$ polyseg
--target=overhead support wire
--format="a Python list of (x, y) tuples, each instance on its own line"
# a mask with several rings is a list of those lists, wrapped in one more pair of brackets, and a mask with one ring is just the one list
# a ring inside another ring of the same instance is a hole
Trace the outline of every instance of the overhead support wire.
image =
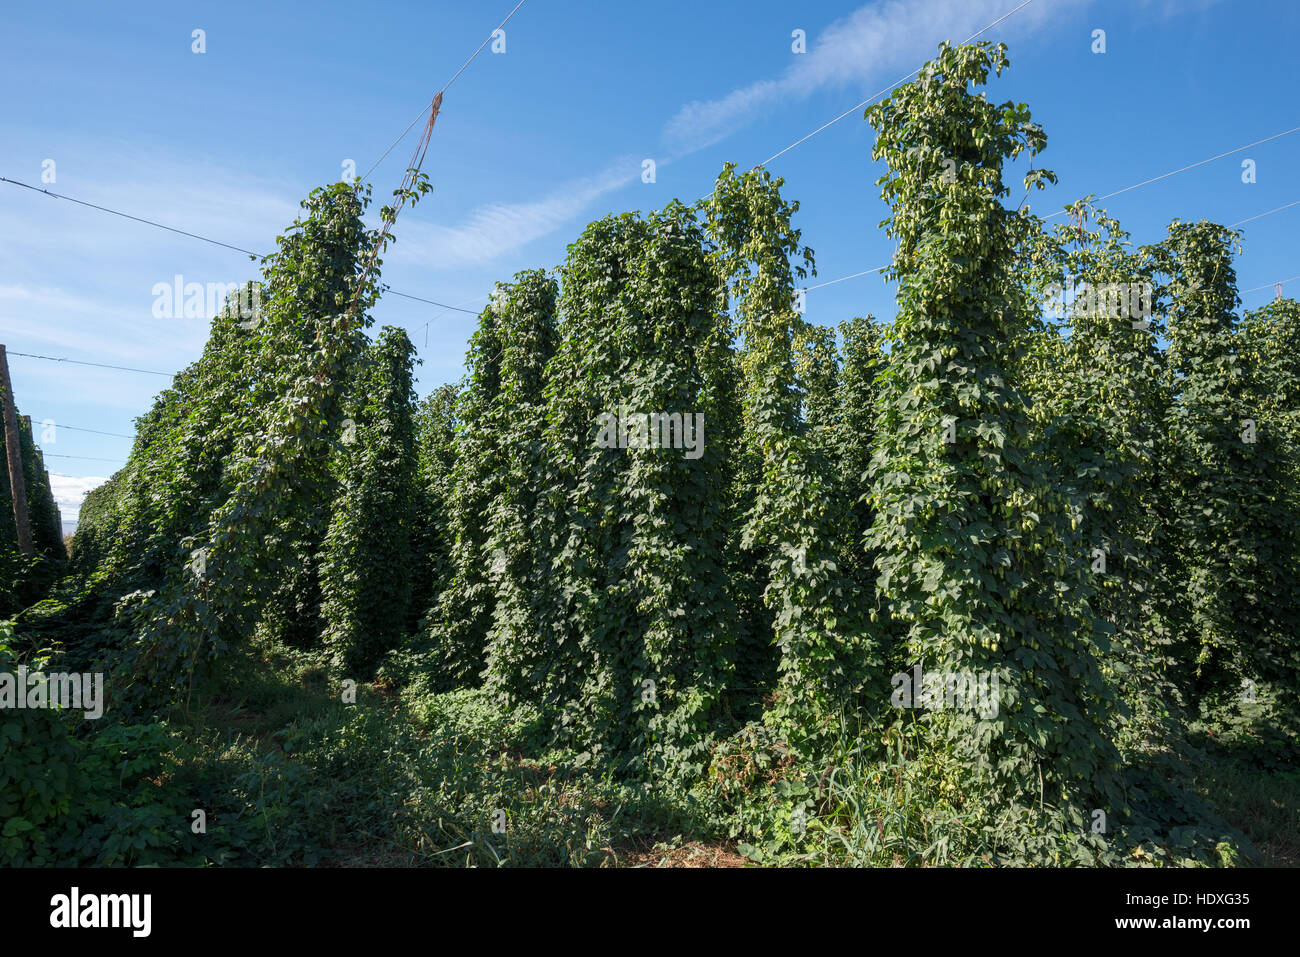
[(47, 361), (62, 362), (108, 369), (169, 377), (174, 377), (174, 373), (163, 372), (111, 365), (60, 357), (53, 357), (10, 351), (7, 355), (14, 356), (19, 356)]
[[(456, 72), (444, 85), (438, 93), (444, 93), (483, 50), (496, 34), (500, 30), (504, 27), (523, 4), (526, 0), (519, 0), (519, 2)], [(391, 152), (425, 116), (429, 112), (430, 106), (425, 106), (400, 135), (366, 171), (361, 178), (364, 182), (370, 175)]]
[[(924, 66), (919, 67), (808, 134), (791, 144), (754, 167), (756, 169), (763, 168), (774, 160), (800, 145), (851, 114), (866, 107), (898, 86), (916, 76)], [(963, 43), (968, 43), (977, 38), (1033, 2), (1033, 0), (1025, 0), (1016, 7), (992, 22), (966, 39)]]
[[(1114, 197), (1207, 164), (1253, 147), (1300, 131), (1298, 126), (1174, 170), (1168, 172), (1096, 198), (1096, 202)], [(1230, 224), (1230, 229), (1300, 205), (1298, 200)], [(808, 291), (851, 279), (882, 271), (889, 267), (885, 265), (824, 282), (813, 286), (805, 287)], [(1044, 217), (1044, 222), (1065, 214), (1065, 209)]]
[(0, 176), (0, 182), (5, 182), (28, 189), (55, 199), (60, 199), (165, 230), (246, 254), (255, 259), (261, 258), (260, 254), (246, 249), (140, 217), (57, 193), (15, 180)]

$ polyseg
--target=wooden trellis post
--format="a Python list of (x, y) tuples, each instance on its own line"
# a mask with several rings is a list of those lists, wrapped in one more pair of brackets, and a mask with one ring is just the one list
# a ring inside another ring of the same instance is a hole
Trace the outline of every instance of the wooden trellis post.
[(3, 423), (7, 463), (9, 472), (14, 514), (19, 550), (24, 556), (33, 557), (34, 553), (28, 514), (26, 487), (21, 456), (21, 441), (4, 345), (0, 343), (0, 399), (3, 403)]

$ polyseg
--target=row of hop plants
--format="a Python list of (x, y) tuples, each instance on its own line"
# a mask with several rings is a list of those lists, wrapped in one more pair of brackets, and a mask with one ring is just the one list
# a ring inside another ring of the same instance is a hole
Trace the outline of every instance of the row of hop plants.
[[(1300, 684), (1296, 629), (1300, 315), (1290, 299), (1238, 316), (1231, 231), (1211, 223), (1173, 223), (1164, 241), (1135, 249), (1116, 221), (1084, 201), (1058, 229), (1008, 201), (1005, 163), (1047, 145), (1026, 104), (993, 104), (982, 89), (1008, 65), (1004, 46), (944, 46), (918, 77), (869, 110), (894, 256), (899, 308), (891, 324), (860, 316), (833, 330), (809, 324), (795, 307), (797, 287), (815, 268), (777, 178), (727, 165), (708, 197), (651, 213), (610, 215), (586, 227), (557, 272), (527, 271), (500, 285), (471, 339), (465, 380), (415, 402), (412, 346), (400, 329), (364, 335), (380, 287), (365, 258), (380, 236), (361, 222), (370, 194), (353, 183), (316, 191), (263, 270), (262, 320), (252, 328), (218, 316), (205, 352), (142, 417), (128, 466), (88, 498), (74, 550), (75, 574), (18, 620), (33, 641), (55, 641), (65, 660), (116, 669), (125, 713), (186, 704), (209, 662), (250, 637), (321, 654), (337, 679), (389, 674), (442, 691), (479, 687), (503, 708), (536, 711), (549, 742), (623, 774), (712, 788), (738, 801), (729, 768), (767, 769), (753, 781), (800, 781), (813, 815), (856, 805), (835, 782), (873, 780), (862, 761), (918, 763), (917, 779), (969, 800), (964, 828), (1008, 856), (1097, 860), (1108, 841), (1087, 828), (1096, 808), (1127, 828), (1130, 845), (1203, 821), (1205, 811), (1151, 783), (1185, 748), (1181, 727), (1205, 706), (1236, 707), (1243, 682), (1292, 700)], [(1053, 322), (1042, 309), (1045, 292), (1065, 279), (1152, 284), (1149, 327), (1092, 312)], [(998, 674), (998, 708), (907, 711), (891, 705), (894, 674)], [(606, 415), (692, 413), (703, 450), (610, 448), (596, 439)], [(1025, 190), (1055, 181), (1049, 170), (1032, 169)]]
[(8, 468), (5, 430), (0, 427), (0, 618), (10, 615), (36, 602), (65, 571), (66, 550), (57, 507), (47, 472), (39, 455), (30, 420), (16, 408), (18, 428), (18, 452), (21, 463), (33, 555), (27, 556), (20, 549), (11, 482)]
[[(1297, 332), (1295, 303), (1285, 299), (1240, 316), (1231, 261), (1240, 237), (1216, 224), (1172, 222), (1165, 240), (1136, 249), (1115, 220), (1085, 201), (1070, 207), (1074, 224), (1055, 228), (1006, 202), (1005, 162), (1046, 148), (1046, 135), (1023, 103), (994, 104), (977, 90), (1008, 65), (1003, 47), (945, 47), (919, 78), (870, 110), (895, 253), (899, 311), (888, 327), (860, 317), (834, 331), (805, 323), (793, 303), (813, 260), (791, 223), (797, 208), (765, 172), (724, 171), (710, 197), (646, 216), (614, 215), (587, 227), (557, 275), (521, 274), (484, 317), (470, 359), (451, 505), (456, 573), (425, 619), (423, 666), (443, 688), (482, 684), (506, 703), (540, 707), (558, 741), (646, 773), (697, 779), (755, 727), (799, 768), (824, 768), (842, 754), (846, 722), (867, 742), (906, 732), (914, 758), (935, 753), (967, 773), (962, 783), (1021, 846), (1034, 809), (1052, 808), (1051, 832), (1091, 861), (1107, 843), (1088, 829), (1097, 809), (1128, 825), (1133, 844), (1178, 826), (1219, 827), (1194, 800), (1151, 783), (1185, 752), (1181, 726), (1208, 706), (1240, 708), (1260, 686), (1291, 700), (1300, 685), (1296, 641), (1295, 358), (1284, 346)], [(704, 457), (604, 449), (594, 440), (601, 412), (703, 410), (710, 438)], [(1002, 700), (995, 714), (945, 709), (914, 718), (890, 707), (891, 676), (919, 665), (927, 672), (1000, 675)], [(1148, 318), (1081, 309), (1054, 323), (1042, 307), (1050, 290), (1067, 281), (1150, 287)], [(513, 375), (502, 362), (517, 341), (530, 358), (529, 375)], [(1055, 181), (1040, 167), (1026, 177), (1026, 190)]]

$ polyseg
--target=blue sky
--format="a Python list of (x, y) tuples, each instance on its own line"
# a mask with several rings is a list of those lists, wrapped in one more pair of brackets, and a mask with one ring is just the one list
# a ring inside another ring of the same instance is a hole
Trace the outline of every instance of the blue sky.
[[(505, 53), (483, 52), (447, 93), (424, 167), (436, 190), (400, 219), (383, 278), (396, 290), (477, 310), (496, 283), (525, 268), (554, 267), (585, 224), (611, 211), (646, 210), (705, 194), (724, 161), (753, 166), (920, 66), (943, 38), (959, 42), (1017, 6), (1021, 0), (852, 0), (617, 3), (592, 0), (527, 0), (505, 29)], [(341, 178), (346, 160), (366, 170), (513, 6), (515, 0), (405, 3), (96, 3), (9, 4), (0, 36), (0, 81), (8, 94), (0, 125), (0, 176), (40, 186), (44, 160), (54, 160), (54, 191), (258, 251), (269, 251), (310, 188)], [(1105, 194), (1300, 125), (1295, 66), (1300, 6), (1292, 0), (1035, 0), (983, 36), (1008, 43), (1012, 68), (989, 87), (991, 99), (1026, 101), (1049, 136), (1040, 164), (1058, 172), (1060, 185), (1029, 200), (1044, 215), (1087, 193)], [(255, 276), (247, 256), (0, 183), (0, 338), (11, 351), (176, 372), (201, 354), (207, 321), (153, 316), (154, 284), (173, 281), (232, 282)], [(802, 206), (797, 222), (817, 258), (815, 285), (889, 262), (870, 128), (857, 111), (770, 164)], [(1138, 243), (1158, 240), (1173, 217), (1232, 223), (1300, 199), (1298, 132), (1105, 201)], [(17, 403), (38, 422), (129, 435), (165, 378), (12, 356), (10, 364)], [(459, 377), (474, 316), (391, 296), (377, 306), (376, 321), (409, 329), (424, 363), (418, 369), (420, 395)], [(1248, 223), (1237, 275), (1249, 308), (1269, 300), (1272, 282), (1300, 274), (1300, 206)], [(81, 494), (125, 462), (130, 440), (59, 427), (45, 447), (65, 518), (74, 517)], [(856, 314), (893, 315), (892, 291), (878, 275), (811, 289), (807, 318), (830, 325)], [(400, 178), (418, 127), (371, 176), (377, 199), (386, 198)], [(1241, 161), (1255, 160), (1256, 183), (1242, 183)], [(644, 159), (656, 160), (656, 182), (641, 181)], [(806, 31), (807, 53), (792, 52), (795, 29)], [(191, 52), (196, 28), (205, 31), (206, 53)], [(1097, 29), (1105, 30), (1106, 52), (1092, 52)]]

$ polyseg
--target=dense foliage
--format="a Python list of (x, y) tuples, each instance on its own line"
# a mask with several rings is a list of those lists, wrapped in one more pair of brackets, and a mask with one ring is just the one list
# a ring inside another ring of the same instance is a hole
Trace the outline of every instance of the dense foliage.
[[(1249, 739), (1292, 790), (1300, 651), (1296, 638), (1300, 560), (1300, 307), (1287, 299), (1239, 316), (1230, 229), (1175, 221), (1163, 239), (1137, 249), (1116, 220), (1084, 199), (1057, 228), (1010, 201), (1007, 165), (1042, 154), (1048, 139), (1024, 103), (993, 103), (983, 89), (1009, 65), (1002, 45), (942, 46), (920, 74), (870, 110), (899, 298), (892, 322), (858, 316), (830, 329), (802, 317), (798, 287), (815, 269), (778, 178), (728, 165), (698, 203), (607, 216), (585, 227), (557, 271), (527, 270), (498, 286), (470, 341), (465, 378), (416, 401), (411, 343), (398, 328), (367, 336), (386, 232), (363, 225), (369, 191), (345, 182), (315, 191), (262, 270), (260, 322), (215, 316), (206, 349), (141, 418), (128, 465), (86, 498), (68, 572), (53, 587), (0, 594), (18, 614), (0, 635), (0, 665), (107, 672), (108, 715), (95, 723), (66, 712), (5, 713), (0, 724), (0, 863), (306, 863), (345, 858), (349, 831), (378, 837), (388, 862), (604, 864), (663, 831), (732, 843), (752, 861), (853, 864), (1235, 863), (1258, 852), (1215, 808), (1206, 755)], [(1031, 161), (1025, 192), (1056, 179)], [(206, 836), (187, 827), (193, 808), (211, 812)]]

